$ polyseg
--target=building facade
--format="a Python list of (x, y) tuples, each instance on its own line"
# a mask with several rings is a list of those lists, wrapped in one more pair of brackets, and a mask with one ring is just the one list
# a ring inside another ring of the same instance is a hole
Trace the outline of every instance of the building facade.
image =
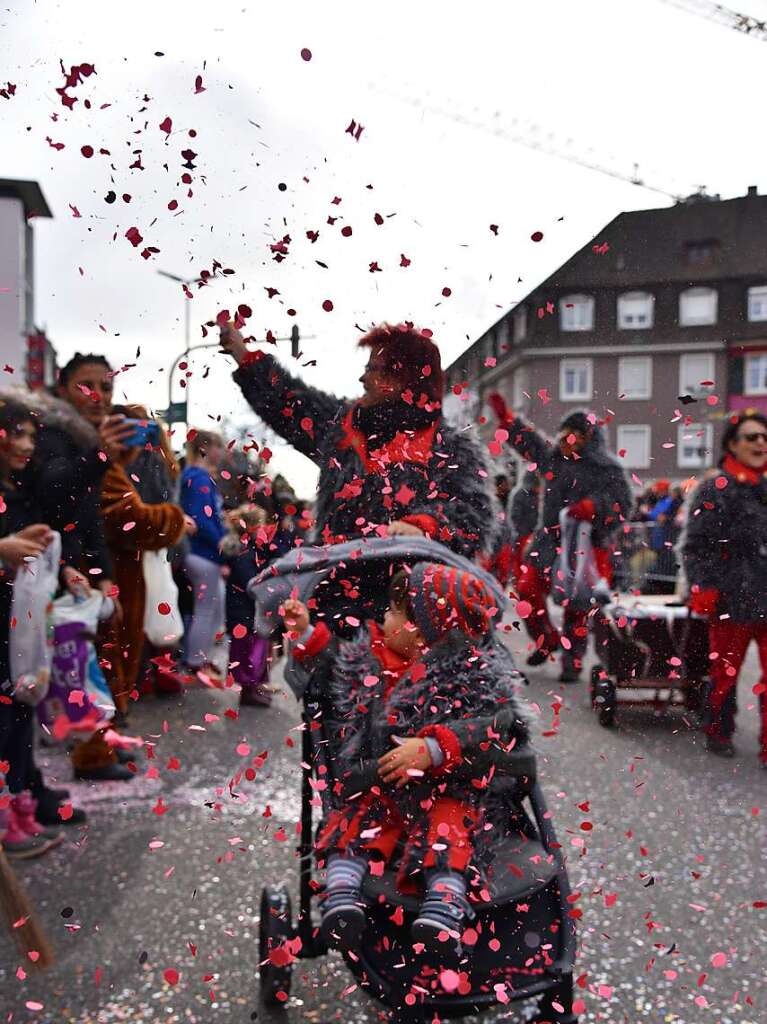
[(35, 218), (52, 216), (39, 185), (33, 181), (0, 179), (0, 350), (4, 364), (13, 368), (15, 381), (19, 383), (42, 381), (49, 384), (50, 368), (53, 362), (51, 344), (34, 325), (34, 239), (33, 222)]
[[(567, 262), (492, 327), (448, 368), (448, 415), (482, 421), (488, 393), (499, 391), (511, 406), (542, 429), (553, 433), (562, 417), (575, 408), (590, 408), (604, 423), (610, 447), (619, 454), (626, 469), (641, 483), (661, 477), (676, 481), (699, 475), (716, 462), (726, 412), (751, 407), (767, 410), (767, 198), (751, 186), (746, 196), (725, 200), (697, 195), (668, 208), (621, 213)], [(488, 416), (487, 433), (495, 429)]]

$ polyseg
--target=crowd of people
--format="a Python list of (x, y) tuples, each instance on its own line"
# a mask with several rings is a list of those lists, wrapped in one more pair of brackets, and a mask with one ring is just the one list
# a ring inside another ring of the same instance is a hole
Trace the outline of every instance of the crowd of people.
[[(242, 705), (269, 706), (271, 639), (256, 635), (248, 581), (296, 543), (336, 544), (360, 536), (426, 537), (491, 569), (509, 590), (529, 636), (528, 666), (561, 658), (561, 683), (573, 684), (582, 677), (591, 611), (566, 595), (561, 555), (566, 533), (586, 524), (599, 580), (609, 589), (614, 583), (616, 545), (632, 522), (648, 523), (650, 541), (640, 554), (649, 560), (674, 547), (682, 521), (686, 525), (678, 549), (692, 609), (709, 618), (713, 684), (706, 740), (713, 754), (733, 755), (734, 687), (750, 639), (756, 640), (767, 680), (767, 588), (761, 560), (767, 558), (767, 421), (757, 413), (734, 416), (725, 433), (720, 467), (692, 490), (660, 481), (636, 500), (619, 459), (608, 452), (597, 416), (582, 410), (566, 415), (552, 440), (508, 409), (500, 395), (490, 401), (514, 452), (529, 466), (513, 490), (505, 473), (493, 478), (478, 442), (445, 421), (442, 412), (444, 382), (438, 348), (429, 335), (406, 325), (380, 325), (358, 343), (368, 352), (361, 399), (347, 402), (312, 387), (288, 372), (273, 355), (254, 349), (234, 326), (222, 329), (221, 347), (237, 364), (233, 379), (260, 420), (319, 466), (319, 486), (312, 510), (212, 429), (189, 430), (179, 458), (165, 429), (140, 406), (113, 403), (115, 371), (101, 354), (76, 355), (61, 369), (54, 394), (8, 389), (0, 393), (0, 666), (0, 828), (4, 853), (17, 858), (36, 856), (60, 842), (62, 822), (81, 823), (86, 816), (76, 808), (60, 813), (70, 794), (47, 785), (35, 763), (36, 736), (68, 744), (75, 779), (130, 782), (136, 772), (136, 746), (130, 734), (131, 709), (141, 696), (181, 694), (185, 686), (238, 687)], [(53, 660), (47, 675), (20, 671), (14, 642), (20, 616), (13, 599), (55, 538), (61, 549), (49, 598), (53, 624), (59, 612), (70, 626), (87, 604), (97, 606), (95, 627), (80, 630), (83, 655), (64, 626), (53, 626)], [(336, 624), (382, 619), (389, 604), (388, 587), (357, 578), (352, 567), (338, 590)], [(439, 730), (428, 754), (434, 767), (455, 756), (454, 740)], [(764, 678), (757, 687), (762, 715), (761, 761), (767, 767), (767, 689)], [(53, 708), (40, 694), (62, 684), (83, 694)], [(549, 598), (562, 605), (561, 626), (555, 625)], [(399, 595), (397, 608), (412, 612), (411, 597)], [(453, 594), (441, 599), (460, 617)], [(293, 608), (306, 632), (304, 609)], [(420, 745), (417, 764), (428, 761)]]
[[(75, 780), (129, 782), (136, 776), (140, 741), (131, 735), (131, 709), (141, 696), (175, 697), (191, 684), (239, 689), (240, 704), (269, 706), (271, 643), (253, 634), (254, 608), (245, 584), (272, 560), (306, 537), (309, 525), (306, 510), (284, 480), (268, 478), (264, 466), (231, 449), (219, 432), (189, 429), (181, 457), (176, 457), (168, 433), (142, 406), (113, 403), (115, 372), (100, 354), (77, 354), (60, 370), (55, 393), (0, 390), (0, 773), (0, 833), (4, 854), (20, 859), (38, 856), (61, 842), (63, 827), (84, 823), (85, 811), (71, 806), (69, 790), (48, 786), (35, 762), (35, 742), (60, 743), (67, 747)], [(43, 612), (36, 625), (45, 638), (40, 666), (28, 665), (30, 601), (40, 599)], [(54, 546), (60, 557), (52, 575), (44, 575), (41, 562)], [(228, 663), (220, 641), (230, 638)]]

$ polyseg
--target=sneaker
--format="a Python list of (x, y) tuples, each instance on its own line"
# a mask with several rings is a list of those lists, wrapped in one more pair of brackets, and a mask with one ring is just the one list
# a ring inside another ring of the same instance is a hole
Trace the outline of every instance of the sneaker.
[(467, 915), (467, 907), (465, 899), (456, 898), (449, 894), (429, 891), (425, 899), (418, 915), (411, 928), (413, 942), (423, 944), (427, 953), (439, 956), (443, 963), (447, 957), (451, 961), (459, 959), (462, 951), (461, 940)]
[(54, 796), (49, 797), (46, 793), (39, 799), (35, 814), (36, 820), (43, 825), (52, 826), (72, 826), (85, 824), (87, 820), (87, 815), (82, 809), (73, 807), (70, 814), (66, 819), (62, 819), (58, 812), (64, 802), (65, 798), (58, 799)]
[(328, 894), (322, 908), (320, 926), (320, 932), (327, 945), (332, 948), (351, 949), (358, 945), (365, 927), (366, 919), (364, 904), (359, 889), (341, 889)]
[(711, 736), (707, 736), (706, 745), (707, 751), (717, 756), (724, 758), (734, 758), (736, 751), (731, 739), (727, 738)]
[(36, 819), (37, 803), (28, 792), (24, 792), (11, 799), (11, 813), (21, 831), (31, 837), (45, 840), (48, 844), (48, 848), (58, 845), (63, 841), (63, 834), (59, 828), (44, 825)]

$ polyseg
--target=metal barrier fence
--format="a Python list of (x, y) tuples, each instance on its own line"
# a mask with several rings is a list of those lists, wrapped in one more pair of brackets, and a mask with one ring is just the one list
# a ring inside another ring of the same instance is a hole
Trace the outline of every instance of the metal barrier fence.
[(680, 568), (675, 549), (681, 530), (672, 523), (657, 524), (650, 522), (626, 523), (613, 538), (614, 551), (614, 586), (621, 590), (639, 590), (644, 593), (674, 593)]

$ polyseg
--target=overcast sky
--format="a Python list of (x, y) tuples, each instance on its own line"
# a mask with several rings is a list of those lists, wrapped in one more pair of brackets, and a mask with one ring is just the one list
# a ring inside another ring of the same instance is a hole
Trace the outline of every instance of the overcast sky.
[[(763, 106), (767, 45), (653, 0), (546, 0), (481, 3), (391, 1), (377, 8), (356, 2), (214, 3), (133, 0), (129, 5), (41, 0), (0, 9), (0, 77), (17, 85), (15, 97), (0, 100), (0, 176), (39, 180), (55, 218), (37, 222), (36, 316), (65, 360), (75, 349), (103, 351), (117, 365), (138, 364), (119, 378), (118, 395), (163, 407), (167, 400), (167, 368), (183, 347), (183, 296), (178, 286), (156, 274), (159, 268), (191, 277), (217, 260), (236, 273), (195, 295), (191, 307), (192, 341), (201, 341), (201, 323), (243, 301), (253, 309), (252, 333), (286, 334), (295, 318), (305, 336), (306, 379), (341, 394), (354, 395), (363, 359), (354, 347), (359, 325), (408, 319), (433, 329), (446, 363), (621, 210), (667, 205), (671, 199), (510, 143), (401, 102), (392, 92), (494, 123), (534, 124), (570, 152), (627, 172), (637, 163), (646, 181), (673, 192), (689, 192), (702, 184), (728, 198), (753, 184), (767, 191)], [(198, 427), (223, 414), (248, 423), (248, 415), (222, 356), (208, 351), (194, 363), (191, 418)], [(61, 105), (59, 57), (66, 65), (92, 63), (98, 73), (70, 92), (79, 100), (71, 111)], [(273, 460), (308, 497), (316, 479), (311, 463), (281, 447)], [(191, 198), (180, 181), (186, 148), (195, 152)], [(269, 247), (288, 234), (287, 258), (277, 264)], [(767, 0), (748, 0), (747, 13), (767, 17)], [(364, 127), (358, 141), (344, 131), (352, 119)], [(135, 249), (124, 235), (134, 226), (144, 241)], [(159, 126), (168, 117), (173, 121), (169, 137)], [(145, 261), (144, 246), (161, 250)], [(142, 169), (130, 169), (139, 149)]]

